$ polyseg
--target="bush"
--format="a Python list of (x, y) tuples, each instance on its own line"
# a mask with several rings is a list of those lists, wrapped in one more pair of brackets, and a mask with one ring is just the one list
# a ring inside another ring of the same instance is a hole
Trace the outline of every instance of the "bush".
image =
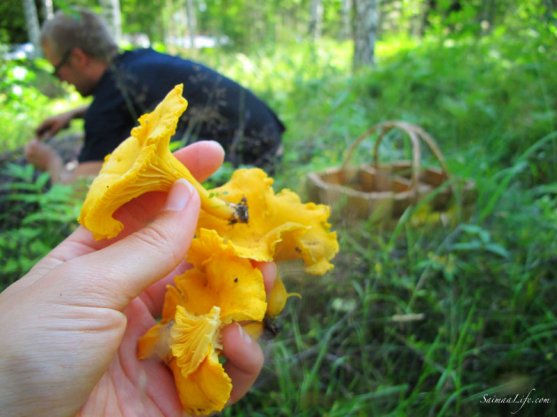
[(2, 174), (4, 179), (9, 178), (0, 185), (0, 256), (4, 261), (0, 269), (1, 286), (5, 287), (26, 273), (32, 266), (70, 233), (76, 227), (76, 221), (79, 210), (79, 202), (76, 198), (75, 190), (71, 187), (58, 184), (50, 186), (48, 174), (35, 175), (34, 169), (29, 165), (8, 164)]

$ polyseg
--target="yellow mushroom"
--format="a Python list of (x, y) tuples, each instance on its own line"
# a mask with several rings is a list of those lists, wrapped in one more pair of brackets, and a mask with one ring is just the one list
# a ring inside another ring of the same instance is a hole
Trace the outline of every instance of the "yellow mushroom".
[(100, 173), (91, 186), (79, 220), (97, 239), (115, 237), (124, 226), (113, 217), (116, 210), (127, 202), (149, 191), (167, 191), (177, 179), (184, 178), (191, 182), (200, 194), (202, 206), (195, 237), (185, 257), (192, 267), (174, 279), (174, 285), (167, 288), (160, 322), (153, 326), (139, 341), (137, 354), (140, 359), (156, 356), (162, 359), (172, 370), (181, 403), (188, 414), (204, 415), (220, 411), (228, 401), (232, 387), (230, 378), (219, 361), (222, 350), (220, 339), (222, 327), (233, 322), (242, 324), (250, 335), (259, 336), (265, 316), (274, 317), (282, 311), (289, 295), (278, 276), (267, 302), (262, 274), (253, 261), (273, 261), (303, 259), (307, 273), (321, 275), (332, 268), (331, 260), (339, 250), (336, 233), (332, 232), (328, 220), (330, 211), (327, 206), (301, 202), (294, 192), (285, 189), (276, 194), (272, 188), (273, 180), (259, 169), (242, 169), (235, 172), (228, 183), (213, 190), (206, 191), (169, 151), (169, 140), (175, 131), (178, 119), (188, 105), (182, 96), (182, 85), (177, 85), (152, 113), (142, 116), (130, 136), (106, 160)]
[(232, 382), (230, 378), (226, 373), (215, 352), (211, 351), (196, 370), (186, 377), (182, 375), (178, 366), (174, 359), (169, 365), (173, 373), (180, 401), (187, 415), (194, 415), (205, 416), (222, 410), (229, 400), (232, 389)]
[(279, 275), (277, 275), (270, 293), (269, 293), (267, 306), (266, 315), (271, 318), (278, 316), (283, 310), (286, 305), (287, 299), (293, 296), (301, 298), (301, 295), (298, 293), (288, 293), (284, 284), (282, 280)]
[(168, 191), (173, 183), (180, 178), (184, 178), (192, 184), (200, 195), (202, 209), (227, 221), (238, 218), (234, 206), (210, 195), (195, 179), (186, 167), (172, 155), (169, 149), (170, 138), (175, 132), (179, 117), (187, 107), (187, 102), (182, 96), (182, 84), (176, 86), (156, 108), (153, 112), (141, 116), (139, 120), (140, 125), (132, 130), (131, 136), (119, 145), (112, 154), (108, 155), (99, 174), (92, 183), (80, 214), (79, 222), (91, 231), (96, 239), (111, 238), (117, 235), (123, 228), (122, 223), (112, 217), (114, 212), (125, 203), (149, 191)]
[(175, 286), (169, 286), (165, 296), (161, 322), (152, 327), (138, 342), (138, 358), (143, 359), (155, 355), (164, 360), (172, 370), (181, 402), (187, 414), (204, 415), (221, 410), (229, 399), (231, 387), (230, 379), (217, 359), (221, 351), (220, 334), (222, 327), (232, 322), (252, 321), (257, 322), (263, 320), (267, 306), (262, 273), (250, 260), (237, 257), (231, 244), (227, 242), (214, 231), (201, 229), (191, 245), (187, 258), (193, 267), (175, 278)]
[(329, 230), (331, 226), (328, 222), (330, 211), (329, 206), (301, 202), (297, 194), (287, 189), (275, 194), (272, 187), (273, 179), (267, 176), (264, 171), (254, 168), (236, 170), (229, 182), (218, 188), (212, 189), (211, 193), (232, 204), (237, 203), (244, 204), (249, 210), (246, 217), (248, 222), (242, 223), (230, 222), (206, 212), (200, 214), (198, 227), (215, 230), (220, 236), (231, 242), (238, 256), (259, 261), (274, 261), (301, 259), (305, 262), (305, 271), (311, 274), (322, 275), (334, 267), (329, 261), (335, 256), (339, 249), (336, 233)]
[(242, 321), (261, 321), (264, 317), (267, 308), (265, 291), (262, 273), (250, 260), (238, 257), (231, 242), (227, 242), (213, 230), (201, 229), (191, 245), (187, 257), (188, 261), (193, 267), (175, 278), (175, 284), (181, 295), (181, 303), (189, 311), (195, 314), (205, 314), (214, 306), (219, 306), (221, 310), (221, 321), (225, 324)]
[(172, 328), (170, 345), (173, 358), (170, 364), (174, 377), (180, 400), (186, 413), (197, 415), (205, 415), (222, 410), (228, 401), (232, 388), (232, 383), (218, 359), (217, 349), (221, 349), (219, 340), (220, 316), (220, 307), (214, 307), (206, 315), (195, 315), (191, 314), (179, 304), (176, 309), (175, 322)]

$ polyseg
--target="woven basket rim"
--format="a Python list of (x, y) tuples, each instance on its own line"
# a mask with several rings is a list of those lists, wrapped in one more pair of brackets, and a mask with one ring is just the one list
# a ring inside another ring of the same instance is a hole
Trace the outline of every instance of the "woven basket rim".
[[(319, 172), (311, 172), (307, 174), (309, 180), (317, 187), (323, 190), (330, 191), (335, 191), (347, 196), (359, 198), (367, 200), (374, 199), (386, 199), (401, 200), (413, 197), (415, 196), (415, 191), (411, 189), (407, 191), (396, 192), (391, 190), (387, 191), (359, 191), (345, 185), (329, 183), (323, 179), (323, 175), (331, 174), (341, 172), (341, 167), (332, 167)], [(371, 169), (374, 169), (371, 167), (367, 167)]]

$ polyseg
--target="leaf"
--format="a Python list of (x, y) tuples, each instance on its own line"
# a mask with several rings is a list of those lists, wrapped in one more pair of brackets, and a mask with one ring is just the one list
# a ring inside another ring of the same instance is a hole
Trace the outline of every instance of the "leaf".
[(485, 229), (477, 225), (469, 224), (462, 224), (460, 227), (461, 230), (465, 232), (470, 234), (477, 235), (480, 239), (482, 242), (486, 243), (490, 241), (491, 240), (490, 233)]
[(504, 258), (508, 258), (510, 257), (510, 253), (502, 246), (494, 243), (490, 243), (485, 246), (486, 250), (500, 256)]

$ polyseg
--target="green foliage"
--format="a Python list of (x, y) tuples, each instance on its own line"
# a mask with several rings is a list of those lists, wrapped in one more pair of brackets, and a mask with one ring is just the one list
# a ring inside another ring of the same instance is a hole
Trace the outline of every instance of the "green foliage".
[(36, 74), (27, 67), (18, 62), (6, 62), (0, 66), (0, 114), (0, 124), (4, 127), (0, 135), (4, 149), (12, 149), (21, 144), (24, 139), (31, 136), (32, 128), (29, 124), (29, 120), (34, 118), (38, 114), (43, 114), (42, 107), (46, 105), (47, 99), (35, 88), (32, 85), (36, 79)]
[[(236, 50), (251, 50), (252, 45), (274, 45), (278, 42), (292, 42), (308, 34), (311, 2), (307, 0), (293, 0), (277, 2), (255, 2), (244, 0), (209, 0), (204, 2), (204, 7), (198, 11), (199, 29), (202, 34), (206, 32), (226, 36), (231, 42)], [(324, 13), (323, 20), (323, 34), (336, 37), (341, 37), (341, 2), (334, 0), (323, 0)]]
[(51, 114), (56, 106), (61, 110), (66, 104), (59, 105), (52, 99), (59, 97), (69, 98), (62, 86), (49, 75), (50, 68), (48, 63), (43, 59), (2, 61), (0, 56), (0, 123), (3, 127), (0, 133), (0, 140), (4, 151), (20, 149), (34, 134), (34, 129), (41, 119)]
[(74, 190), (68, 186), (59, 185), (49, 186), (49, 178), (47, 174), (35, 175), (34, 169), (29, 165), (8, 164), (2, 172), (3, 178), (10, 178), (0, 185), (0, 204), (2, 208), (0, 215), (0, 257), (4, 260), (0, 269), (1, 284), (2, 288), (17, 279), (29, 270), (32, 266), (70, 233), (75, 226), (79, 209)]
[[(288, 289), (305, 295), (301, 302), (291, 301), (282, 334), (266, 346), (268, 360), (257, 390), (225, 415), (343, 416), (384, 415), (495, 415), (512, 412), (514, 408), (480, 403), (484, 395), (507, 395), (536, 388), (537, 395), (551, 398), (556, 389), (554, 348), (557, 338), (553, 301), (557, 295), (554, 269), (557, 225), (556, 116), (557, 101), (552, 93), (557, 87), (551, 36), (543, 31), (511, 35), (503, 30), (480, 39), (464, 38), (453, 40), (430, 38), (420, 41), (397, 39), (379, 46), (378, 68), (352, 76), (346, 75), (346, 69), (315, 57), (338, 52), (331, 45), (310, 55), (303, 47), (288, 47), (288, 60), (280, 60), (266, 85), (274, 85), (274, 105), (287, 122), (286, 154), (276, 183), (301, 190), (305, 173), (340, 164), (347, 146), (367, 127), (387, 119), (402, 119), (422, 125), (437, 138), (455, 175), (475, 179), (479, 195), (467, 218), (448, 212), (445, 223), (423, 216), (419, 207), (406, 212), (394, 229), (374, 224), (358, 224), (356, 228), (337, 223), (342, 250), (333, 273), (323, 279), (304, 276), (299, 265), (282, 266)], [(243, 57), (235, 64), (244, 70), (244, 81), (258, 87), (267, 72), (264, 59), (242, 65)], [(382, 156), (399, 158), (404, 155), (399, 138), (382, 147)], [(552, 415), (551, 406), (531, 405), (520, 411), (525, 415)], [(356, 160), (370, 162), (373, 137), (363, 145)], [(226, 66), (238, 79), (243, 71)], [(320, 69), (308, 64), (312, 58)]]
[[(557, 207), (555, 200), (534, 199), (517, 188), (508, 190), (489, 223), (472, 221), (451, 226), (423, 223), (419, 228), (401, 219), (398, 236), (372, 225), (359, 225), (358, 229), (340, 229), (342, 253), (333, 273), (323, 279), (304, 277), (299, 268), (290, 267), (282, 271), (291, 291), (300, 291), (304, 296), (301, 302), (292, 301), (283, 322), (284, 330), (275, 341), (267, 345), (267, 364), (257, 391), (225, 415), (255, 414), (288, 416), (405, 415), (497, 415), (509, 410), (503, 406), (480, 404), (484, 394), (503, 396), (510, 389), (529, 390), (535, 386), (538, 395), (551, 398), (557, 387), (553, 346), (557, 341), (553, 300), (557, 293), (553, 264), (557, 248), (554, 238), (556, 230), (555, 215)], [(551, 415), (551, 406), (529, 406), (522, 411), (528, 416)]]
[[(412, 40), (398, 39), (378, 45), (379, 63), (376, 68), (350, 76), (342, 65), (341, 51), (326, 43), (315, 51), (289, 47), (288, 57), (279, 61), (269, 83), (275, 93), (272, 102), (286, 122), (288, 128), (286, 140), (289, 151), (284, 158), (285, 170), (290, 173), (307, 171), (341, 162), (346, 148), (365, 129), (381, 121), (392, 119), (401, 119), (421, 125), (437, 139), (455, 171), (465, 177), (479, 171), (488, 176), (511, 163), (515, 155), (520, 154), (546, 134), (555, 130), (557, 101), (551, 92), (557, 84), (557, 74), (550, 63), (557, 58), (550, 48), (550, 38), (536, 35), (512, 38), (500, 32), (479, 40), (441, 41), (434, 38), (422, 40), (419, 44)], [(258, 78), (266, 79), (267, 71), (264, 60), (252, 68), (244, 64), (244, 80), (258, 88)], [(371, 161), (371, 141), (364, 143), (359, 156), (362, 161)], [(311, 68), (309, 61), (319, 63), (320, 71)], [(381, 152), (387, 156), (394, 151), (392, 147)], [(242, 78), (242, 72), (238, 69), (233, 75)]]
[(25, 25), (23, 7), (20, 1), (9, 1), (5, 2), (0, 2), (0, 34), (1, 34), (0, 38), (2, 42), (13, 43), (23, 43), (27, 41), (27, 33), (25, 29)]

